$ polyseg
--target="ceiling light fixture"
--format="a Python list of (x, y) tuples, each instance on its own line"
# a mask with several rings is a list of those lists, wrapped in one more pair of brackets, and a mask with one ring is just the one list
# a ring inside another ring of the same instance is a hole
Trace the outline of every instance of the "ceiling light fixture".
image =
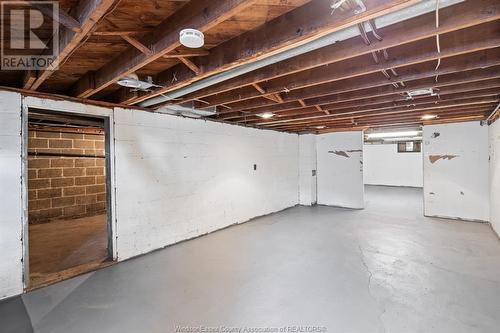
[(370, 133), (367, 135), (368, 139), (381, 138), (407, 137), (411, 137), (419, 135), (421, 133), (418, 131), (403, 131), (399, 132), (395, 132), (375, 133)]
[(263, 112), (265, 113), (258, 114), (256, 115), (264, 119), (268, 119), (273, 117), (274, 115), (273, 113), (269, 112)]
[(433, 96), (438, 95), (434, 92), (433, 88), (423, 88), (425, 89), (420, 89), (410, 90), (406, 92), (407, 94), (407, 98), (409, 99), (413, 99), (414, 97), (425, 96)]
[(194, 29), (184, 29), (180, 31), (179, 35), (179, 39), (180, 43), (186, 47), (191, 48), (199, 48), (203, 46), (204, 44), (204, 35), (201, 31)]
[(429, 114), (427, 115), (423, 115), (421, 118), (421, 120), (430, 120), (438, 118), (438, 116), (437, 115), (433, 115)]

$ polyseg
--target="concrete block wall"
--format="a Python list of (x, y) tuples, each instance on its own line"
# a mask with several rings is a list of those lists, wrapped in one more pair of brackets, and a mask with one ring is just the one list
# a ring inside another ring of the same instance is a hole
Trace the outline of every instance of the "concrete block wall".
[(144, 112), (134, 112), (122, 109), (115, 109), (116, 203), (117, 219), (119, 224), (117, 250), (119, 259), (124, 259), (234, 224), (244, 222), (254, 217), (278, 211), (298, 204), (299, 189), (298, 150), (298, 135), (198, 120)]
[[(89, 130), (71, 131), (64, 129), (60, 131), (35, 129), (29, 129), (28, 150), (30, 154), (39, 153), (52, 154), (50, 155), (28, 155), (28, 203), (29, 223), (38, 223), (61, 219), (68, 219), (101, 214), (106, 211), (106, 190), (104, 140), (104, 134)], [(60, 154), (75, 155), (71, 157), (60, 156)]]
[(23, 229), (22, 189), (20, 181), (22, 176), (21, 149), (21, 119), (20, 115), (21, 95), (13, 92), (0, 92), (0, 216), (0, 299), (18, 294), (23, 291), (23, 282), (22, 278), (23, 270), (22, 262), (23, 258), (23, 249), (22, 245)]
[(493, 124), (489, 126), (489, 135), (490, 157), (489, 171), (490, 193), (490, 222), (493, 228), (500, 237), (500, 120), (496, 120)]

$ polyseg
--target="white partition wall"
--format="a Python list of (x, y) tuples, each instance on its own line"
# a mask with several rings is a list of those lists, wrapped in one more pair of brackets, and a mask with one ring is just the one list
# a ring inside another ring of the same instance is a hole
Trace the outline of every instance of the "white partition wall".
[(307, 135), (299, 135), (299, 169), (300, 173), (299, 188), (299, 203), (302, 205), (311, 205), (317, 202), (317, 179), (316, 175), (317, 171), (316, 158), (316, 135), (307, 134)]
[(419, 187), (423, 187), (423, 164), (421, 152), (412, 152), (398, 153), (397, 148), (397, 144), (366, 144), (364, 147), (363, 157), (364, 171), (364, 178), (365, 184), (374, 185), (402, 186)]
[(1, 209), (0, 218), (0, 299), (18, 294), (23, 291), (23, 269), (22, 260), (23, 256), (22, 237), (22, 216), (23, 212), (21, 178), (22, 169), (21, 162), (21, 95), (17, 93), (0, 91), (0, 205)]
[(318, 173), (317, 179), (318, 185), (318, 204), (328, 205), (359, 209), (364, 208), (363, 158), (363, 134), (360, 130), (355, 132), (341, 132), (318, 135), (316, 138), (317, 163)]
[(490, 156), (490, 221), (493, 228), (499, 236), (500, 234), (500, 120), (498, 120), (489, 127)]
[(119, 109), (115, 109), (116, 197), (118, 228), (118, 258), (124, 259), (234, 224), (246, 221), (254, 217), (278, 211), (298, 204), (298, 135), (165, 115)]
[(423, 133), (424, 168), (424, 201), (425, 215), (470, 220), (489, 221), (489, 180), (488, 173), (489, 169), (488, 160), (488, 126), (483, 126), (478, 122), (467, 122), (461, 123), (424, 126)]

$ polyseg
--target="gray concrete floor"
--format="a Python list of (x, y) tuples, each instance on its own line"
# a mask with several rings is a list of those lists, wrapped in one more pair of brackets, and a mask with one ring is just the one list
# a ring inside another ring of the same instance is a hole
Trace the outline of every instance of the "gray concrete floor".
[(327, 207), (297, 207), (170, 247), (138, 258), (17, 297), (0, 303), (0, 332), (176, 332), (176, 326), (198, 326), (191, 332), (199, 332), (199, 326), (280, 328), (292, 325), (325, 327), (327, 332), (500, 332), (500, 241), (487, 224), (427, 218), (422, 217), (422, 194), (420, 189), (381, 187), (366, 187), (366, 210), (351, 210)]

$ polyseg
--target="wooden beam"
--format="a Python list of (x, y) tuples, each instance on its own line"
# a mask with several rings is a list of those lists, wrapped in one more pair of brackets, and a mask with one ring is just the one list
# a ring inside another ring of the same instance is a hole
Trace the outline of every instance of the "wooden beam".
[(140, 42), (136, 39), (128, 35), (120, 35), (120, 37), (126, 41), (131, 45), (143, 53), (147, 56), (151, 55), (153, 52), (152, 50)]
[(266, 94), (266, 91), (262, 88), (261, 88), (259, 84), (255, 83), (252, 83), (252, 86), (261, 94)]
[(92, 35), (97, 36), (123, 36), (125, 35), (130, 36), (143, 34), (151, 32), (151, 29), (140, 29), (142, 30), (120, 31), (96, 31), (92, 32)]
[[(363, 107), (370, 107), (370, 110), (375, 110), (400, 106), (443, 101), (467, 98), (485, 97), (492, 96), (496, 96), (500, 95), (500, 79), (496, 79), (487, 84), (480, 81), (478, 87), (471, 87), (471, 85), (458, 85), (455, 92), (446, 91), (438, 96), (418, 97), (410, 102), (403, 96), (395, 94), (395, 95), (384, 96), (380, 98), (372, 98), (329, 105), (325, 105), (331, 112), (336, 114), (347, 111), (352, 109), (359, 110)], [(278, 112), (276, 111), (270, 111), (280, 116), (280, 119), (290, 116), (302, 116), (308, 113), (314, 112), (314, 110), (310, 108), (289, 109), (291, 110)], [(253, 114), (245, 117), (240, 116), (228, 118), (223, 117), (222, 119), (234, 122), (257, 122), (262, 120)], [(316, 108), (316, 111), (320, 112), (324, 109), (320, 110)], [(486, 87), (481, 87), (484, 83)]]
[[(272, 20), (264, 25), (232, 39), (210, 50), (202, 76), (197, 76), (181, 67), (175, 66), (159, 74), (156, 81), (165, 87), (144, 95), (132, 102), (136, 103), (181, 87), (200, 79), (241, 65), (250, 63), (281, 51), (298, 46), (349, 26), (401, 9), (419, 1), (411, 0), (364, 0), (367, 10), (358, 14), (351, 11), (337, 12), (332, 15), (327, 2), (320, 0), (314, 0), (308, 3)], [(176, 81), (172, 81), (175, 72)]]
[(52, 74), (54, 69), (58, 68), (73, 52), (80, 44), (81, 42), (101, 19), (113, 6), (117, 0), (90, 0), (86, 1), (80, 0), (75, 9), (75, 16), (77, 21), (81, 23), (81, 32), (75, 32), (71, 30), (65, 30), (60, 32), (59, 41), (59, 54), (54, 61), (51, 67), (47, 70), (40, 72), (36, 80), (30, 88), (32, 90), (37, 90)]
[(358, 122), (363, 119), (370, 118), (374, 118), (381, 120), (388, 117), (391, 118), (398, 117), (400, 118), (406, 115), (424, 114), (429, 113), (436, 114), (439, 112), (456, 112), (460, 109), (490, 109), (498, 100), (498, 95), (497, 98), (470, 100), (465, 100), (447, 101), (448, 105), (442, 104), (424, 104), (413, 106), (395, 108), (376, 111), (367, 111), (362, 113), (352, 114), (333, 114), (329, 117), (319, 115), (311, 116), (311, 119), (307, 121), (283, 121), (282, 123), (268, 124), (264, 124), (261, 119), (261, 123), (257, 123), (254, 125), (264, 125), (273, 127), (278, 126), (290, 126), (299, 124), (302, 125), (309, 125), (313, 126), (325, 124), (325, 122)]
[[(428, 98), (424, 98), (420, 100), (407, 101), (390, 105), (384, 104), (384, 103), (376, 105), (369, 105), (361, 107), (341, 108), (337, 109), (333, 107), (329, 110), (332, 116), (345, 115), (351, 117), (356, 113), (365, 112), (373, 112), (383, 110), (392, 109), (400, 107), (404, 107), (429, 103), (430, 106), (436, 104), (436, 102), (445, 103), (455, 100), (455, 99), (462, 100), (462, 95), (466, 95), (462, 93), (458, 96), (455, 95), (449, 98), (438, 99), (434, 100)], [(318, 113), (314, 114), (299, 113), (289, 117), (281, 115), (279, 119), (285, 122), (288, 121), (295, 121), (304, 118), (304, 120), (310, 121), (317, 116), (322, 116)], [(454, 94), (459, 92), (463, 89), (460, 84), (441, 88), (440, 92), (444, 95)], [(499, 94), (484, 94), (478, 93), (467, 96), (471, 99), (473, 99), (477, 102), (480, 98), (493, 99), (498, 98)], [(254, 116), (249, 118), (247, 122), (254, 123), (259, 123), (263, 121)], [(495, 80), (494, 84), (495, 88), (499, 87), (500, 80)], [(483, 82), (478, 82), (479, 87)]]
[(185, 48), (187, 49), (177, 49), (173, 51), (170, 53), (164, 55), (163, 58), (167, 59), (183, 57), (200, 57), (209, 55), (211, 53), (207, 50), (203, 49), (189, 49)]
[(374, 112), (370, 110), (366, 110), (352, 111), (339, 114), (321, 115), (295, 117), (292, 119), (282, 119), (270, 121), (261, 121), (255, 125), (278, 126), (281, 124), (321, 124), (326, 120), (347, 120), (370, 116), (381, 116), (394, 114), (409, 113), (420, 111), (428, 111), (446, 108), (456, 108), (465, 106), (476, 107), (483, 104), (488, 105), (492, 105), (499, 102), (498, 96), (494, 96), (492, 97), (485, 97), (470, 99), (442, 102), (438, 104), (434, 103), (426, 103), (413, 106), (411, 105), (399, 107), (380, 110)]
[(481, 106), (460, 107), (448, 109), (417, 111), (410, 113), (398, 115), (384, 116), (376, 116), (354, 119), (332, 120), (326, 120), (321, 122), (311, 123), (293, 124), (274, 126), (273, 127), (259, 126), (259, 127), (264, 128), (284, 130), (291, 130), (298, 131), (313, 127), (320, 126), (334, 127), (338, 126), (342, 127), (357, 126), (388, 125), (410, 121), (425, 122), (420, 118), (429, 112), (438, 116), (440, 120), (448, 117), (478, 115), (485, 116), (490, 109), (489, 105)]
[(278, 103), (283, 103), (284, 101), (280, 94), (281, 93), (276, 93), (272, 95), (276, 98), (276, 99)]
[(299, 99), (298, 100), (299, 103), (302, 107), (306, 107), (307, 106), (305, 102), (303, 101), (305, 100)]
[[(286, 105), (299, 99), (306, 100), (309, 105), (313, 105), (317, 104), (321, 105), (337, 101), (335, 96), (340, 93), (348, 92), (384, 86), (392, 86), (385, 89), (398, 93), (402, 93), (407, 90), (404, 87), (396, 88), (391, 85), (404, 80), (404, 82), (451, 74), (466, 70), (480, 69), (498, 65), (500, 64), (500, 49), (494, 49), (481, 52), (475, 52), (469, 55), (463, 55), (453, 60), (443, 63), (441, 67), (436, 71), (431, 69), (424, 70), (410, 67), (399, 70), (397, 78), (388, 79), (381, 75), (375, 74), (330, 82), (325, 84), (293, 91), (288, 93), (285, 98)], [(229, 111), (222, 111), (222, 114), (231, 112), (255, 110), (256, 112), (259, 108), (272, 107), (272, 104), (254, 99), (230, 104), (229, 105), (233, 108)]]
[[(445, 59), (492, 48), (500, 47), (500, 32), (492, 25), (489, 31), (478, 29), (457, 32), (453, 40), (453, 44), (449, 43), (441, 49), (441, 52), (433, 51), (421, 53), (410, 44), (406, 47), (398, 49), (397, 58), (391, 58), (385, 62), (375, 63), (366, 63), (366, 58), (362, 57), (350, 59), (283, 77), (267, 82), (263, 87), (268, 95), (286, 90), (287, 94), (285, 100), (287, 101), (303, 99), (300, 95), (303, 90), (310, 87), (312, 91), (319, 85), (323, 85), (330, 82), (338, 81), (375, 73), (392, 68), (397, 68), (425, 63), (439, 59)], [(238, 93), (238, 99), (234, 98), (235, 94), (230, 91), (210, 97), (203, 98), (209, 102), (211, 107), (221, 103), (225, 104), (248, 99), (254, 99), (260, 96), (251, 90), (242, 89)], [(396, 76), (393, 81), (398, 81)]]
[(380, 29), (379, 33), (385, 37), (382, 41), (376, 41), (368, 46), (360, 42), (359, 37), (355, 37), (305, 54), (298, 57), (292, 58), (254, 71), (210, 87), (205, 88), (185, 96), (185, 100), (204, 97), (228, 91), (254, 83), (257, 83), (317, 67), (341, 61), (373, 52), (424, 39), (434, 36), (436, 33), (441, 34), (447, 33), (498, 19), (500, 18), (500, 5), (495, 0), (481, 0), (477, 2), (468, 2), (441, 9), (441, 19), (439, 28), (435, 28), (435, 13), (431, 13)]
[(95, 75), (95, 79), (96, 85), (94, 89), (89, 89), (82, 84), (80, 90), (74, 89), (76, 96), (81, 97), (89, 97), (116, 82), (119, 78), (136, 71), (148, 64), (158, 59), (171, 52), (180, 46), (179, 37), (180, 30), (187, 27), (197, 29), (203, 32), (219, 24), (254, 3), (254, 0), (199, 0), (197, 1), (190, 1), (174, 14), (165, 20), (156, 27), (153, 32), (149, 34), (140, 40), (142, 44), (151, 46), (150, 48), (155, 51), (151, 54), (147, 55), (135, 48), (131, 48), (118, 55), (111, 61), (98, 70)]
[(323, 110), (321, 106), (319, 105), (315, 105), (315, 108), (319, 111), (317, 112), (322, 112), (328, 115), (331, 113), (327, 110)]
[(255, 83), (251, 85), (262, 95), (259, 96), (261, 96), (272, 101), (276, 103), (282, 103), (283, 101), (283, 100), (279, 94), (266, 94), (266, 92), (259, 84)]
[(178, 57), (179, 60), (191, 70), (197, 75), (201, 74), (201, 69), (195, 64), (192, 61), (185, 57)]
[(397, 120), (399, 121), (410, 118), (416, 118), (420, 120), (422, 116), (430, 113), (439, 117), (446, 115), (455, 115), (476, 112), (486, 112), (491, 109), (491, 104), (484, 104), (480, 105), (456, 106), (453, 107), (425, 109), (409, 111), (405, 110), (391, 114), (377, 114), (369, 115), (369, 114), (356, 117), (351, 117), (333, 118), (307, 122), (288, 123), (276, 124), (268, 126), (262, 125), (257, 127), (276, 128), (281, 129), (303, 127), (317, 126), (346, 125), (350, 126), (377, 122), (382, 123), (388, 120)]
[[(81, 91), (84, 91), (84, 89), (88, 89), (86, 90), (91, 91), (95, 88), (95, 72), (93, 71), (88, 71), (84, 76), (80, 78), (76, 85), (71, 88), (74, 89)], [(72, 90), (68, 93), (73, 94)]]
[(41, 4), (31, 1), (27, 2), (34, 8), (38, 10), (48, 17), (76, 33), (82, 33), (83, 29), (78, 21), (63, 10), (59, 8), (57, 17), (54, 12), (53, 6), (45, 4)]
[(24, 89), (30, 89), (36, 79), (36, 71), (30, 70), (26, 70), (25, 72), (24, 70), (21, 86)]

